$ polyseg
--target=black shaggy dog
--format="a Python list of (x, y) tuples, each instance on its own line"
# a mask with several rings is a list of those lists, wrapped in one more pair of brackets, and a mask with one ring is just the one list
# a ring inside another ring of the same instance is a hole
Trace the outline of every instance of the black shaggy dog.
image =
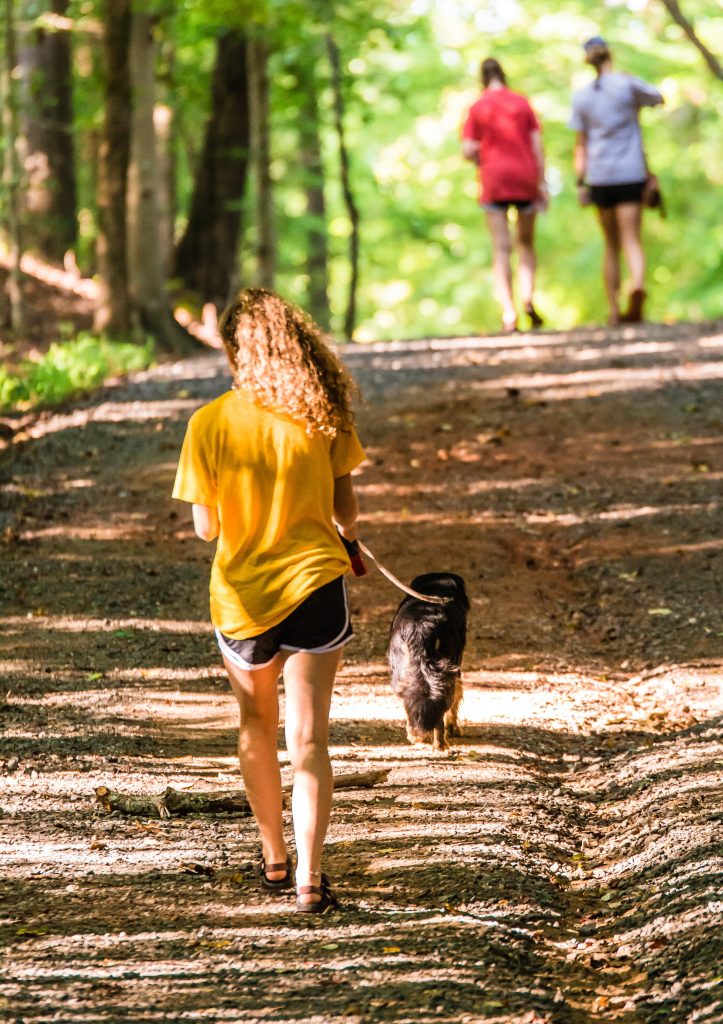
[(458, 707), (462, 697), (461, 662), (466, 640), (466, 621), (469, 604), (463, 579), (456, 574), (437, 572), (416, 576), (410, 587), (420, 593), (449, 598), (444, 604), (430, 603), (407, 595), (400, 604), (392, 622), (388, 654), (393, 691), (401, 700), (406, 713), (408, 738), (412, 743), (432, 742), (434, 750), (447, 750), (447, 737), (461, 734), (457, 723)]

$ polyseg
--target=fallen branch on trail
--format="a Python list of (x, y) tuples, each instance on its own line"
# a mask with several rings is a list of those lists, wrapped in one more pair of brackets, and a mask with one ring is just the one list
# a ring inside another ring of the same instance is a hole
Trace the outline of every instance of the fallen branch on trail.
[(214, 814), (223, 813), (250, 815), (251, 811), (244, 790), (212, 791), (196, 793), (185, 792), (169, 787), (161, 794), (154, 796), (124, 794), (101, 786), (96, 789), (96, 800), (101, 809), (106, 813), (117, 812), (126, 816), (167, 818), (198, 813)]
[[(102, 811), (109, 814), (114, 812), (133, 817), (169, 818), (197, 814), (235, 814), (247, 816), (252, 813), (244, 790), (222, 790), (193, 793), (181, 791), (169, 786), (163, 793), (153, 796), (123, 794), (101, 785), (95, 789), (97, 803)], [(339, 775), (334, 780), (334, 789), (370, 788), (387, 780), (389, 769)], [(292, 782), (281, 787), (284, 792), (291, 792)]]

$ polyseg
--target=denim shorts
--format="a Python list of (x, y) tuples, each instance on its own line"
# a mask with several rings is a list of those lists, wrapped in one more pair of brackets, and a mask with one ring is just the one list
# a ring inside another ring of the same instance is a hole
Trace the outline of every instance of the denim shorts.
[(481, 203), (483, 209), (490, 212), (507, 212), (510, 207), (516, 207), (519, 213), (531, 213), (535, 211), (536, 204), (534, 200), (524, 200), (510, 199), (501, 201)]
[(247, 639), (236, 639), (225, 636), (217, 629), (216, 636), (222, 655), (233, 664), (245, 670), (261, 669), (269, 665), (280, 651), (314, 653), (326, 653), (342, 647), (353, 635), (350, 617), (344, 575), (322, 586), (312, 593), (280, 623), (258, 635)]

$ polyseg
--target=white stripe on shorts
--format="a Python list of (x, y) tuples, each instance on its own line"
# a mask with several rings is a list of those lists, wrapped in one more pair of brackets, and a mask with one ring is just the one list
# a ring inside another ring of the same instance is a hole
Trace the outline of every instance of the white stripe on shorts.
[(334, 639), (327, 644), (319, 647), (313, 648), (294, 647), (289, 645), (281, 645), (281, 649), (291, 651), (297, 653), (326, 653), (337, 649), (345, 645), (354, 636), (353, 632), (346, 637), (343, 636), (350, 624), (346, 579), (342, 577), (342, 586), (344, 598), (345, 619), (344, 624), (341, 630)]
[(251, 664), (246, 661), (235, 651), (226, 644), (225, 639), (217, 628), (215, 632), (218, 644), (222, 654), (226, 658), (236, 666), (248, 671), (251, 671), (264, 668), (271, 664), (273, 658), (267, 662), (262, 664)]
[[(343, 635), (349, 627), (350, 621), (346, 580), (342, 579), (344, 599), (345, 619), (343, 627), (334, 639), (327, 644), (319, 647), (313, 648), (294, 647), (289, 645), (280, 645), (280, 649), (296, 653), (327, 653), (344, 646), (354, 635), (352, 631), (347, 637)], [(275, 657), (262, 664), (251, 664), (244, 659), (226, 643), (223, 634), (215, 628), (217, 642), (223, 656), (233, 664), (247, 671), (261, 670), (271, 664)]]

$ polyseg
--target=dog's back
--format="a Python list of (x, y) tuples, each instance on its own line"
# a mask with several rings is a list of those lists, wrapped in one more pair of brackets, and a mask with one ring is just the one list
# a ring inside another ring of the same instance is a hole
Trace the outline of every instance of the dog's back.
[(466, 639), (466, 619), (469, 603), (463, 579), (454, 573), (428, 573), (415, 577), (410, 586), (421, 593), (449, 598), (444, 604), (434, 604), (409, 596), (400, 603), (392, 623), (388, 653), (393, 689), (402, 701), (407, 717), (409, 738), (427, 738), (431, 732), (441, 729), (445, 714), (456, 708), (461, 695), (460, 667)]

